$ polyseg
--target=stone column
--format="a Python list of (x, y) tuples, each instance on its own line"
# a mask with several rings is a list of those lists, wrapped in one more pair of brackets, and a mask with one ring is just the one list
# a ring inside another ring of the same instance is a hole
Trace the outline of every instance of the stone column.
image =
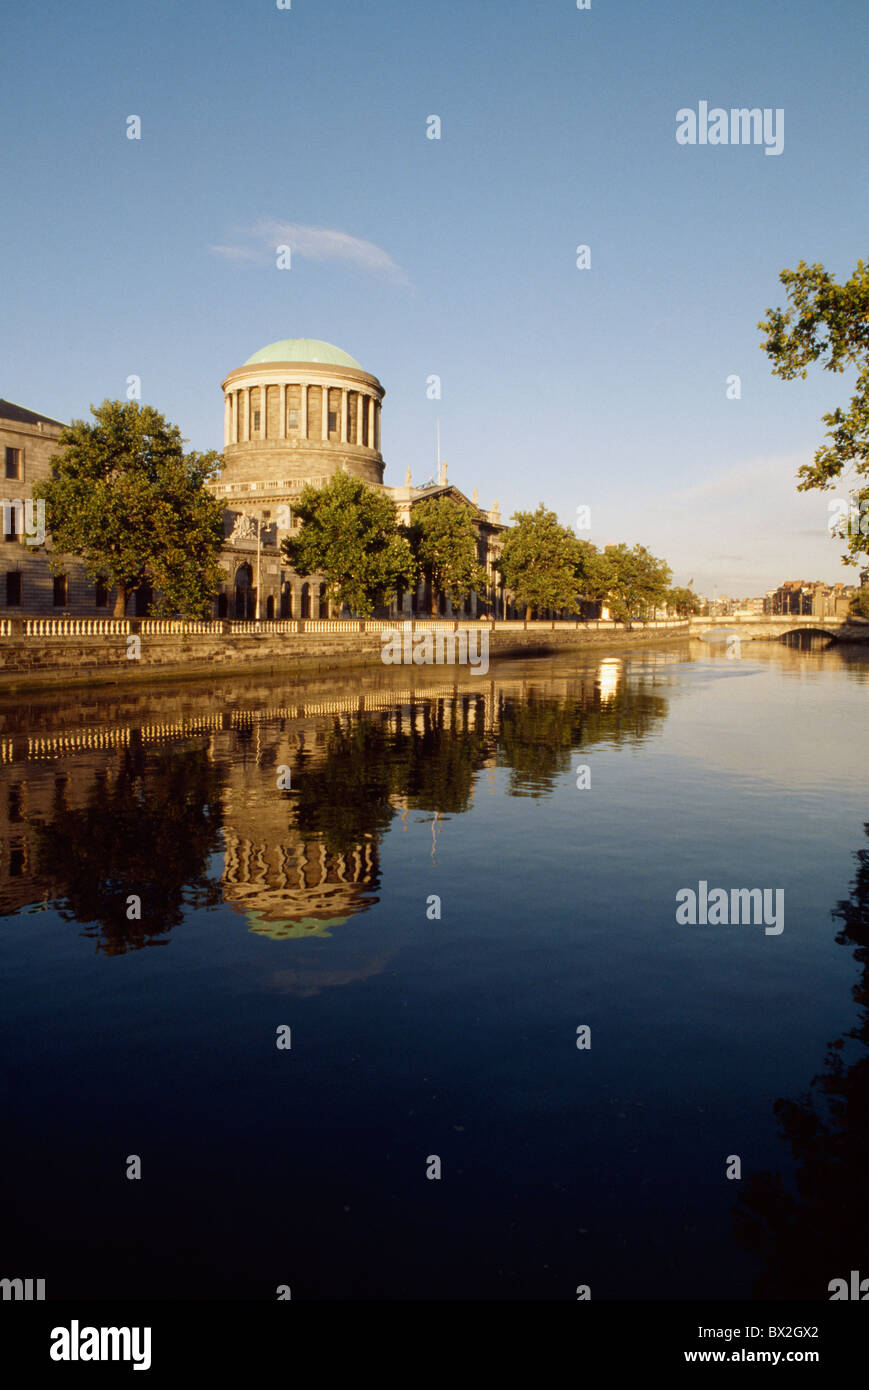
[(231, 399), (229, 395), (225, 395), (225, 402), (224, 440), (224, 447), (229, 444), (231, 431)]
[(327, 442), (329, 433), (328, 428), (329, 406), (329, 389), (326, 385), (322, 387), (322, 440)]
[(284, 382), (279, 388), (279, 406), (280, 418), (279, 437), (284, 440), (287, 436), (287, 386)]
[(349, 402), (349, 394), (348, 390), (342, 388), (341, 393), (341, 443), (345, 445), (348, 441), (348, 424)]
[(371, 450), (375, 448), (374, 436), (375, 422), (375, 413), (376, 407), (374, 397), (368, 397), (368, 446)]
[(249, 387), (244, 390), (244, 408), (243, 431), (243, 441), (247, 443), (250, 439), (251, 411), (251, 394), (252, 388)]
[(307, 439), (308, 435), (308, 388), (306, 384), (302, 384), (300, 390), (301, 396), (300, 431), (302, 439)]
[(357, 396), (356, 438), (356, 445), (361, 447), (363, 439), (363, 412), (365, 408), (366, 397), (360, 392)]
[(266, 440), (267, 434), (267, 385), (262, 384), (260, 388), (261, 414), (261, 438)]

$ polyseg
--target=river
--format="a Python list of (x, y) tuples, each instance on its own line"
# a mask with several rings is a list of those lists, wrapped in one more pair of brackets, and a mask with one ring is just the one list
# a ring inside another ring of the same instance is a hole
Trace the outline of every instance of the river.
[[(46, 1278), (47, 1298), (216, 1299), (397, 1299), (655, 1299), (829, 1298), (828, 1283), (867, 1262), (869, 843), (869, 649), (743, 643), (738, 657), (696, 641), (494, 664), (486, 677), (386, 667), (298, 686), (272, 677), (32, 696), (0, 702), (0, 890), (5, 1128), (2, 1275)], [(707, 898), (719, 887), (744, 910), (741, 921), (677, 921), (679, 892)], [(738, 890), (768, 890), (781, 915), (753, 918)]]

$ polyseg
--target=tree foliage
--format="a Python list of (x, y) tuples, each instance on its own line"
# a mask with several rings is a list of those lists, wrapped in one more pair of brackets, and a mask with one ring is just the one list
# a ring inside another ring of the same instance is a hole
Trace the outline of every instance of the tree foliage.
[(577, 555), (576, 573), (579, 592), (583, 599), (602, 602), (606, 600), (613, 581), (612, 563), (590, 540), (576, 539)]
[(223, 505), (203, 487), (217, 466), (217, 451), (184, 453), (181, 432), (152, 407), (130, 402), (106, 400), (98, 407), (91, 407), (94, 423), (75, 419), (58, 438), (61, 452), (51, 457), (51, 477), (34, 485), (33, 495), (46, 501), (46, 523), (53, 545), (52, 568), (61, 571), (64, 556), (79, 557), (91, 582), (102, 581), (118, 590), (114, 616), (123, 617), (130, 594), (149, 586), (155, 593), (153, 611), (159, 616), (209, 616), (214, 592), (225, 577), (218, 564), (223, 541)]
[(410, 543), (419, 576), (424, 578), (430, 589), (432, 614), (437, 614), (439, 594), (444, 594), (456, 605), (464, 604), (472, 590), (484, 591), (487, 581), (486, 569), (478, 562), (478, 534), (474, 524), (474, 512), (472, 508), (447, 496), (423, 499), (414, 509), (411, 516)]
[[(859, 480), (869, 478), (869, 265), (860, 259), (852, 276), (841, 285), (819, 264), (808, 265), (801, 259), (795, 271), (783, 270), (778, 278), (785, 287), (790, 305), (786, 310), (767, 308), (767, 317), (757, 325), (766, 335), (761, 346), (773, 364), (772, 372), (785, 380), (807, 376), (807, 367), (819, 361), (825, 370), (838, 373), (857, 368), (855, 389), (847, 409), (838, 408), (822, 416), (829, 442), (816, 449), (813, 463), (800, 466), (798, 490), (829, 490), (833, 481), (845, 474), (846, 486), (853, 482), (858, 508), (869, 501), (869, 487)], [(846, 527), (847, 547), (843, 560), (854, 565), (869, 548), (866, 533), (860, 525)]]
[(869, 586), (863, 585), (852, 597), (850, 605), (850, 610), (852, 614), (858, 617), (869, 618)]
[(306, 485), (293, 509), (302, 522), (298, 535), (286, 537), (282, 543), (282, 554), (299, 575), (320, 574), (325, 578), (328, 597), (338, 605), (347, 605), (356, 615), (371, 616), (375, 607), (386, 602), (400, 581), (411, 583), (415, 569), (407, 539), (400, 533), (392, 501), (385, 493), (377, 492), (360, 479), (338, 472), (321, 488)]
[(611, 567), (609, 605), (612, 616), (618, 620), (629, 620), (635, 617), (646, 619), (665, 601), (672, 576), (671, 570), (663, 560), (656, 557), (644, 546), (637, 544), (630, 548), (624, 543), (606, 545), (604, 554)]
[(498, 566), (507, 588), (512, 591), (514, 602), (528, 613), (565, 609), (576, 611), (581, 585), (580, 576), (583, 564), (588, 560), (580, 549), (581, 543), (570, 529), (560, 524), (555, 513), (546, 509), (541, 502), (535, 512), (516, 512), (510, 519), (516, 523), (506, 534)]
[(667, 607), (675, 611), (679, 617), (688, 617), (700, 613), (703, 606), (702, 601), (694, 591), (687, 587), (675, 587), (668, 590), (665, 599)]

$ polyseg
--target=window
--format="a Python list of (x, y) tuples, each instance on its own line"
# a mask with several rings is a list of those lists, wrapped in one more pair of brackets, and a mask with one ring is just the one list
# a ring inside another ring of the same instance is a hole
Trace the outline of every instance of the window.
[(56, 607), (62, 607), (66, 605), (67, 601), (67, 577), (64, 575), (58, 575), (54, 577), (53, 592), (53, 605)]
[(8, 479), (21, 479), (23, 475), (22, 472), (22, 449), (6, 447), (5, 452), (5, 477)]
[(20, 606), (21, 602), (21, 571), (10, 571), (6, 573), (6, 603), (7, 607), (16, 606)]
[(108, 608), (108, 589), (106, 583), (102, 580), (97, 580), (95, 588), (95, 606), (98, 608)]
[(261, 413), (260, 410), (253, 410), (253, 429), (258, 432), (260, 428)]
[(328, 416), (328, 430), (330, 433), (337, 430), (337, 412), (329, 411)]
[(297, 409), (290, 409), (288, 412), (287, 427), (291, 430), (296, 430), (299, 426), (299, 413)]

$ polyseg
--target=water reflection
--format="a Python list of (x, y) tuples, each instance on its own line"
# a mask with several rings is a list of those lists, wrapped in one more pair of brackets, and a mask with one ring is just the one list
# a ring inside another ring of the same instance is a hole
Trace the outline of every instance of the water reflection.
[(828, 1299), (831, 1279), (849, 1279), (854, 1268), (869, 1278), (866, 1238), (869, 1233), (869, 1189), (865, 1178), (869, 1169), (869, 850), (862, 848), (855, 853), (857, 871), (849, 898), (839, 902), (831, 914), (841, 925), (834, 941), (851, 948), (861, 971), (852, 996), (859, 1009), (859, 1022), (828, 1045), (823, 1071), (812, 1079), (808, 1092), (796, 1099), (777, 1099), (773, 1109), (796, 1166), (794, 1187), (786, 1183), (781, 1173), (752, 1173), (734, 1213), (739, 1243), (762, 1257), (765, 1269), (756, 1284), (754, 1297), (770, 1299)]
[(53, 905), (107, 956), (166, 942), (188, 909), (226, 904), (243, 916), (250, 931), (276, 940), (324, 937), (377, 902), (381, 888), (380, 846), (395, 817), (432, 818), (432, 858), (445, 820), (470, 810), (479, 778), (506, 768), (509, 795), (540, 797), (551, 794), (559, 778), (570, 772), (573, 753), (599, 743), (640, 742), (666, 718), (667, 703), (648, 661), (633, 675), (621, 659), (607, 658), (570, 676), (528, 678), (405, 690), (383, 687), (352, 696), (285, 704), (282, 691), (214, 712), (212, 695), (184, 696), (184, 708), (158, 723), (117, 723), (75, 730), (46, 728), (40, 733), (8, 731), (0, 767), (0, 828), (5, 851), (0, 878), (0, 914)]
[(0, 910), (9, 914), (38, 899), (53, 904), (65, 920), (78, 922), (106, 956), (165, 941), (170, 930), (181, 922), (186, 909), (218, 901), (217, 886), (205, 876), (207, 856), (219, 846), (220, 775), (201, 746), (162, 750), (161, 756), (147, 756), (140, 735), (134, 731), (122, 749), (99, 758), (69, 759), (47, 773), (40, 767), (33, 778), (19, 765), (3, 769), (7, 812), (3, 838), (10, 848), (0, 886)]

